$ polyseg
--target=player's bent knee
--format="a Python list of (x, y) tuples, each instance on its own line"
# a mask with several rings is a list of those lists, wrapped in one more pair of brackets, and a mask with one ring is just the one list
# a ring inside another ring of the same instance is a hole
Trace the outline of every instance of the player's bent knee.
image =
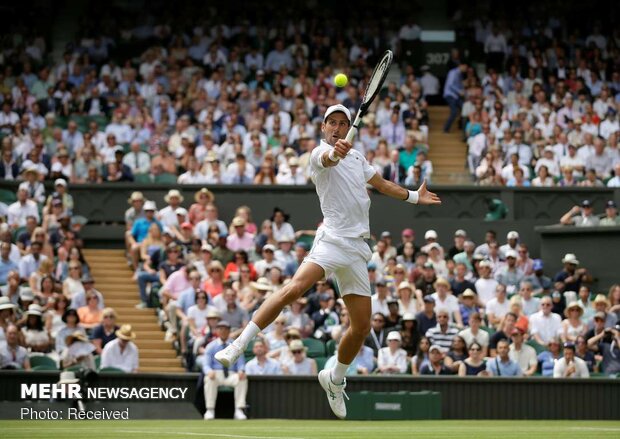
[(281, 292), (282, 298), (286, 305), (288, 305), (292, 303), (304, 294), (305, 290), (301, 282), (293, 280), (282, 289)]

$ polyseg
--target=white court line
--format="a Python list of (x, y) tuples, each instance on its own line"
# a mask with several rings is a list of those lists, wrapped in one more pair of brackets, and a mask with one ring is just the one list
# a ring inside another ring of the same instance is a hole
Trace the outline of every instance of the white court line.
[(211, 437), (225, 437), (229, 438), (250, 439), (305, 439), (298, 437), (290, 437), (280, 436), (276, 437), (266, 436), (253, 436), (215, 433), (208, 433), (186, 432), (153, 431), (137, 430), (114, 430), (114, 432), (124, 433), (157, 434), (162, 434), (181, 435)]
[(606, 427), (572, 427), (569, 429), (574, 430), (597, 431), (614, 431), (612, 432), (620, 431), (620, 428)]
[[(106, 432), (119, 433), (151, 434), (159, 434), (187, 436), (216, 437), (221, 437), (243, 439), (306, 439), (300, 437), (278, 436), (279, 437), (265, 436), (253, 436), (216, 433), (183, 432), (159, 431), (135, 430), (119, 430), (115, 429), (113, 430), (106, 430)], [(92, 432), (92, 429), (58, 428), (52, 428), (49, 432), (69, 431), (73, 432), (80, 431), (85, 431)], [(40, 433), (40, 429), (31, 428), (7, 427), (2, 430), (35, 431)]]

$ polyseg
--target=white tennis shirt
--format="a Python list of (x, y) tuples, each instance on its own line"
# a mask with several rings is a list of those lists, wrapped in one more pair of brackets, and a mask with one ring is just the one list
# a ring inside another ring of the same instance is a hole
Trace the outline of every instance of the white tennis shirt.
[(315, 185), (324, 218), (323, 225), (327, 232), (335, 236), (351, 238), (363, 237), (367, 239), (370, 235), (369, 222), (369, 211), (371, 202), (367, 192), (366, 183), (376, 174), (376, 170), (371, 166), (360, 152), (351, 149), (346, 158), (340, 161), (338, 166), (324, 168), (321, 159), (324, 152), (329, 152), (333, 147), (321, 139), (320, 145), (311, 152), (311, 178)]

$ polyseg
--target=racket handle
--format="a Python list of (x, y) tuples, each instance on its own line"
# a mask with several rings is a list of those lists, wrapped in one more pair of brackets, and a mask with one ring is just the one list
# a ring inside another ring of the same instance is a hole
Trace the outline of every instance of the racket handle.
[[(357, 128), (354, 124), (349, 130), (345, 138), (346, 141), (352, 143), (357, 133)], [(341, 160), (341, 158), (335, 154), (331, 154), (329, 158), (333, 161), (337, 161)]]
[(354, 139), (358, 131), (356, 126), (354, 124), (349, 130), (346, 136), (345, 140), (351, 143)]

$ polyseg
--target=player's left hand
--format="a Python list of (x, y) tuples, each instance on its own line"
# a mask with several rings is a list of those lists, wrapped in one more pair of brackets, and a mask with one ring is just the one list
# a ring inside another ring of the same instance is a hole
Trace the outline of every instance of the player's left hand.
[(352, 146), (352, 144), (345, 139), (339, 139), (336, 143), (334, 147), (334, 153), (341, 158), (345, 158)]
[(432, 205), (441, 204), (441, 200), (435, 193), (428, 191), (427, 186), (426, 180), (425, 179), (418, 189), (418, 194), (419, 198), (418, 200), (418, 204), (425, 205)]
[(244, 380), (246, 379), (246, 375), (244, 371), (240, 371), (238, 374), (239, 380)]

